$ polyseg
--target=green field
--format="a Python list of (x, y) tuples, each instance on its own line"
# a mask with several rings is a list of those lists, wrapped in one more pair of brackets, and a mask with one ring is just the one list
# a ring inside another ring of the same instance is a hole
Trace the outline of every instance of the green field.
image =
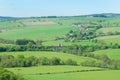
[(79, 56), (74, 55), (65, 53), (53, 52), (41, 52), (37, 51), (37, 52), (32, 51), (30, 52), (4, 52), (2, 53), (1, 51), (0, 55), (14, 55), (12, 56), (24, 55), (26, 57), (32, 56), (39, 57), (44, 57), (51, 58), (56, 57), (61, 59), (62, 60), (73, 59), (71, 60), (77, 61), (78, 65), (79, 64), (82, 62), (84, 62), (84, 60), (94, 60), (98, 61), (95, 59), (87, 57)]
[(73, 28), (72, 27), (66, 26), (61, 26), (54, 24), (56, 25), (42, 25), (28, 26), (24, 28), (15, 30), (10, 30), (6, 32), (7, 31), (0, 33), (0, 38), (10, 39), (13, 40), (26, 38), (25, 39), (42, 40), (46, 40), (55, 39), (56, 37), (63, 36), (69, 31)]
[(98, 32), (102, 32), (106, 34), (109, 32), (117, 32), (115, 31), (120, 32), (120, 27), (110, 27), (108, 28), (102, 28), (97, 31)]
[[(34, 45), (38, 47), (39, 44), (32, 44), (33, 46), (29, 43), (29, 46), (28, 43), (23, 45), (26, 49), (26, 45), (27, 47), (26, 51), (20, 52), (16, 50), (17, 51), (10, 52), (0, 52), (0, 55), (12, 55), (16, 57), (20, 55), (24, 55), (26, 57), (34, 56), (38, 58), (43, 57), (48, 57), (46, 58), (51, 59), (54, 57), (60, 58), (63, 61), (70, 59), (77, 62), (78, 66), (63, 65), (59, 65), (53, 66), (54, 65), (45, 66), (41, 66), (23, 67), (5, 68), (13, 72), (22, 76), (27, 80), (120, 80), (120, 70), (111, 70), (102, 68), (94, 67), (87, 67), (81, 66), (81, 63), (85, 62), (89, 65), (90, 64), (86, 62), (92, 61), (96, 63), (99, 63), (103, 61), (90, 57), (83, 57), (88, 55), (86, 54), (88, 53), (92, 53), (96, 55), (100, 55), (104, 54), (108, 56), (110, 59), (115, 60), (120, 60), (120, 50), (119, 48), (113, 49), (111, 49), (115, 44), (120, 45), (120, 36), (119, 34), (115, 35), (116, 34), (108, 35), (109, 32), (115, 33), (113, 32), (120, 32), (120, 18), (113, 18), (93, 17), (64, 17), (62, 18), (29, 18), (7, 21), (0, 21), (0, 38), (8, 40), (12, 40), (15, 41), (18, 39), (28, 39), (36, 41), (39, 40), (43, 41), (42, 44), (44, 48), (44, 46), (46, 47), (51, 46), (55, 47), (61, 44), (66, 47), (67, 46), (74, 47), (74, 45), (75, 45), (79, 46), (73, 50), (76, 51), (80, 51), (80, 48), (85, 49), (86, 51), (82, 53), (84, 56), (77, 55), (73, 52), (70, 53), (74, 53), (73, 54), (60, 52), (44, 51), (27, 51), (28, 47), (34, 47)], [(73, 32), (78, 30), (82, 30), (82, 27), (74, 25), (76, 23), (83, 24), (88, 27), (87, 28), (84, 33), (83, 31), (77, 33), (83, 36), (87, 34), (88, 35), (87, 30), (90, 30), (91, 32), (88, 31), (90, 35), (93, 35), (92, 31), (94, 31), (95, 35), (98, 33), (102, 32), (106, 35), (97, 35), (97, 38), (96, 36), (91, 38), (91, 36), (89, 35), (86, 39), (76, 40), (72, 42), (73, 41), (65, 41), (66, 39), (66, 34), (67, 34), (72, 30)], [(20, 46), (22, 45), (16, 45), (15, 43), (11, 43), (9, 44), (1, 41), (0, 46), (0, 50), (3, 50), (4, 47), (8, 47), (6, 51), (10, 49), (12, 51), (12, 46), (16, 46), (14, 47), (17, 48), (17, 46), (22, 47)], [(100, 46), (101, 47), (105, 47), (101, 45), (102, 44), (109, 45), (110, 48), (106, 50), (102, 50), (98, 48), (100, 44)], [(98, 45), (97, 49), (95, 49), (94, 45)], [(92, 51), (93, 48), (97, 51), (91, 52), (88, 51)], [(71, 50), (68, 50), (69, 53)], [(97, 40), (97, 42), (94, 41)], [(4, 58), (4, 56), (1, 57)], [(81, 48), (84, 47), (86, 48)]]
[(68, 72), (69, 74), (70, 71), (73, 72), (71, 71), (76, 72), (84, 70), (102, 70), (102, 68), (93, 67), (89, 67), (75, 66), (39, 66), (35, 67), (23, 67), (19, 68), (21, 67), (13, 68), (6, 68), (9, 70), (15, 73), (18, 73), (22, 75), (33, 75), (37, 74), (35, 75), (40, 74), (42, 75), (51, 73), (52, 74), (56, 74)]
[(39, 80), (37, 79), (46, 80), (119, 80), (120, 78), (119, 73), (120, 75), (120, 71), (116, 71), (118, 70), (114, 71), (105, 71), (91, 72), (86, 72), (72, 73), (62, 74), (58, 74), (44, 75), (32, 75), (28, 76), (30, 75), (26, 76), (28, 75), (25, 76), (26, 80)]
[(96, 56), (97, 55), (105, 54), (111, 59), (116, 60), (120, 60), (120, 49), (111, 49), (107, 50), (101, 50), (93, 52)]
[(107, 44), (111, 44), (111, 43), (115, 44), (117, 44), (115, 43), (120, 44), (120, 35), (114, 35), (112, 36), (105, 36), (96, 38), (96, 39), (106, 42)]
[[(116, 79), (114, 80), (119, 80), (120, 78), (119, 73), (120, 75), (120, 71), (118, 70), (111, 70), (107, 71), (109, 70), (101, 71), (94, 71), (82, 72), (78, 72), (77, 71), (84, 70), (100, 70), (100, 68), (90, 67), (74, 66), (41, 66), (39, 67), (22, 68), (8, 68), (8, 70), (12, 71), (17, 74), (24, 75), (22, 76), (26, 79), (24, 80), (62, 80), (60, 79), (65, 80), (112, 80)], [(69, 73), (69, 71), (75, 71), (77, 72), (72, 72)], [(20, 69), (19, 71), (16, 69)], [(68, 73), (64, 73), (67, 72), (68, 72)], [(44, 74), (41, 74), (42, 73)]]

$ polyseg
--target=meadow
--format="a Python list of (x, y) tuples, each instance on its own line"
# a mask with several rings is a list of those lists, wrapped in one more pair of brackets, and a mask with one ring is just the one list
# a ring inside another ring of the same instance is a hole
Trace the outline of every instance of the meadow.
[(30, 75), (25, 75), (25, 79), (28, 80), (36, 80), (40, 79), (45, 80), (119, 80), (120, 78), (119, 73), (120, 75), (120, 71), (118, 70), (114, 70), (116, 71), (112, 70), (110, 71), (95, 71), (91, 72), (93, 71), (89, 72), (85, 72), (71, 73), (61, 74), (57, 74), (43, 75), (32, 75), (28, 76)]

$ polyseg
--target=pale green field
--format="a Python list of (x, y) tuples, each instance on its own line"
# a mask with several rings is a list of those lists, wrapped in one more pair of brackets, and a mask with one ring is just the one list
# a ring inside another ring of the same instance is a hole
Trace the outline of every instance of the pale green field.
[(120, 60), (120, 49), (110, 49), (106, 50), (101, 50), (93, 52), (94, 54), (98, 55), (105, 54), (110, 58), (114, 60)]
[(115, 43), (113, 44), (117, 43), (120, 44), (120, 35), (117, 35), (113, 36), (106, 36), (95, 38), (102, 41), (104, 41), (108, 44)]
[(108, 27), (106, 28), (102, 28), (97, 31), (98, 32), (102, 32), (106, 34), (109, 32), (117, 32), (115, 31), (120, 32), (120, 27)]
[(98, 60), (88, 57), (78, 56), (66, 53), (54, 52), (44, 52), (38, 51), (34, 52), (36, 51), (32, 51), (30, 52), (1, 52), (0, 55), (11, 55), (15, 56), (19, 55), (23, 55), (27, 57), (31, 56), (40, 57), (44, 57), (51, 58), (55, 57), (59, 58), (64, 61), (64, 60), (71, 59), (75, 61), (79, 64), (82, 62), (84, 62), (86, 60), (93, 60), (98, 61)]

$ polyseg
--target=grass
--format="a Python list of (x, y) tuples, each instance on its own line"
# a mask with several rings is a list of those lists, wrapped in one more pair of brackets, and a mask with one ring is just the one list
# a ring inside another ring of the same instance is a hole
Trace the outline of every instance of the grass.
[(109, 32), (113, 32), (113, 33), (117, 31), (118, 32), (120, 32), (120, 27), (109, 27), (107, 28), (102, 28), (97, 31), (98, 32), (102, 32), (106, 34)]
[(94, 54), (98, 55), (105, 54), (111, 59), (116, 60), (120, 60), (120, 49), (110, 49), (106, 50), (101, 50), (93, 52)]
[(101, 70), (102, 68), (93, 67), (89, 67), (75, 66), (69, 66), (65, 65), (67, 66), (44, 66), (30, 67), (23, 67), (19, 68), (21, 67), (13, 68), (5, 68), (17, 74), (20, 73), (18, 74), (25, 75), (35, 75), (40, 74), (40, 73), (44, 75), (45, 74), (52, 73), (56, 73), (57, 74), (67, 72), (74, 71), (78, 72), (76, 71), (87, 70)]
[[(112, 80), (116, 79), (114, 80), (119, 80), (120, 78), (119, 73), (120, 75), (120, 71), (118, 70), (111, 70), (101, 71), (97, 71), (81, 72), (65, 73), (60, 73), (62, 72), (71, 71), (86, 70), (92, 70), (99, 69), (101, 68), (90, 67), (74, 66), (38, 66), (40, 67), (36, 67), (22, 68), (6, 68), (11, 71), (12, 71), (17, 74), (24, 75), (22, 76), (26, 79), (24, 80), (62, 80), (60, 79), (65, 80)], [(40, 75), (40, 73), (59, 73), (57, 74), (46, 74)], [(16, 69), (22, 69), (18, 71)]]
[(55, 24), (53, 25), (42, 25), (28, 26), (22, 29), (12, 30), (8, 30), (10, 31), (0, 33), (0, 38), (2, 38), (14, 40), (23, 38), (37, 40), (47, 40), (56, 39), (54, 38), (60, 36), (60, 37), (65, 35), (66, 33), (72, 29), (72, 27), (66, 26), (62, 26)]
[(106, 42), (108, 44), (115, 43), (113, 44), (117, 43), (120, 44), (120, 35), (114, 35), (112, 36), (107, 36), (99, 37), (96, 39)]
[(25, 80), (120, 80), (120, 75), (119, 77), (120, 71), (118, 70), (112, 70), (110, 71), (98, 71), (84, 72), (73, 73), (59, 74), (44, 75), (27, 75), (23, 76), (27, 79)]
[[(24, 68), (26, 67), (21, 68), (17, 67), (18, 68), (5, 68), (8, 69), (10, 71), (11, 71), (17, 74), (22, 75), (25, 79), (26, 80), (42, 80), (40, 79), (45, 80), (62, 80), (60, 79), (65, 80), (69, 80), (67, 79), (72, 80), (77, 80), (82, 79), (86, 80), (86, 78), (88, 78), (92, 79), (90, 78), (91, 76), (94, 77), (96, 76), (93, 76), (94, 72), (89, 71), (85, 72), (80, 72), (80, 73), (77, 71), (92, 70), (104, 70), (101, 68), (94, 67), (90, 67), (74, 66), (39, 66), (37, 67), (28, 67)], [(100, 74), (98, 73), (102, 73), (97, 71), (95, 73)], [(88, 75), (85, 75), (86, 74)]]
[(33, 51), (29, 52), (1, 52), (0, 55), (11, 55), (15, 56), (15, 57), (19, 55), (23, 55), (27, 57), (31, 56), (40, 57), (45, 57), (49, 58), (56, 57), (62, 59), (60, 60), (64, 60), (71, 59), (75, 61), (79, 64), (82, 62), (84, 62), (84, 60), (94, 60), (98, 61), (95, 59), (87, 57), (79, 56), (74, 55), (65, 53), (53, 52), (42, 52), (38, 51), (34, 52), (35, 51), (31, 52)]

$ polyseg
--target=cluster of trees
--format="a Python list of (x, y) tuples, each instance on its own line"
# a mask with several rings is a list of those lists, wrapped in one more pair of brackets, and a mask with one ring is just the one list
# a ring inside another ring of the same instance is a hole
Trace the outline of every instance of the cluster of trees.
[(0, 80), (24, 80), (24, 78), (20, 77), (22, 76), (16, 75), (13, 73), (7, 70), (0, 68)]
[(80, 64), (83, 66), (87, 66), (96, 67), (106, 68), (115, 69), (120, 69), (120, 60), (111, 60), (107, 55), (103, 54), (97, 55), (90, 53), (88, 54), (84, 54), (85, 57), (90, 57), (94, 58), (101, 61), (99, 61), (99, 62), (95, 60), (86, 60)]
[(119, 49), (120, 47), (120, 45), (118, 44), (111, 44), (109, 45), (102, 43), (95, 45), (80, 45), (74, 44), (70, 46), (65, 46), (63, 50), (63, 52), (68, 53), (74, 54), (77, 55), (84, 55), (86, 53), (92, 52), (98, 50), (111, 49)]
[(82, 23), (73, 23), (75, 24), (73, 25), (78, 27), (78, 29), (74, 31), (74, 30), (69, 31), (68, 35), (67, 33), (66, 36), (65, 41), (71, 41), (72, 42), (78, 40), (83, 40), (92, 39), (96, 37), (96, 32), (95, 34), (96, 30), (97, 30), (103, 27), (99, 24), (99, 25), (94, 24), (90, 25), (89, 26)]
[[(93, 45), (79, 45), (75, 44), (68, 46), (44, 46), (40, 44), (36, 44), (36, 43), (31, 41), (29, 42), (28, 43), (26, 39), (25, 41), (16, 43), (20, 45), (12, 45), (0, 46), (0, 52), (8, 52), (23, 51), (62, 51), (66, 53), (69, 53), (77, 55), (81, 55), (85, 53), (92, 52), (97, 50), (110, 49), (110, 48), (115, 49), (119, 49), (120, 47), (120, 45), (118, 44), (111, 44), (113, 43), (109, 44), (109, 45), (102, 42), (97, 43), (99, 44)], [(98, 42), (98, 40), (91, 40), (94, 42)], [(20, 44), (24, 44), (23, 43), (27, 45), (22, 45)]]
[(55, 47), (43, 46), (29, 45), (7, 45), (5, 46), (0, 46), (0, 52), (10, 52), (23, 51), (54, 51)]
[(32, 66), (47, 65), (77, 65), (77, 62), (72, 60), (73, 59), (68, 59), (64, 61), (59, 58), (55, 57), (54, 57), (50, 59), (46, 57), (39, 57), (39, 58), (32, 56), (28, 57), (24, 57), (24, 55), (19, 55), (16, 57), (15, 57), (11, 55), (1, 55), (0, 58), (0, 66), (3, 67), (28, 67)]

